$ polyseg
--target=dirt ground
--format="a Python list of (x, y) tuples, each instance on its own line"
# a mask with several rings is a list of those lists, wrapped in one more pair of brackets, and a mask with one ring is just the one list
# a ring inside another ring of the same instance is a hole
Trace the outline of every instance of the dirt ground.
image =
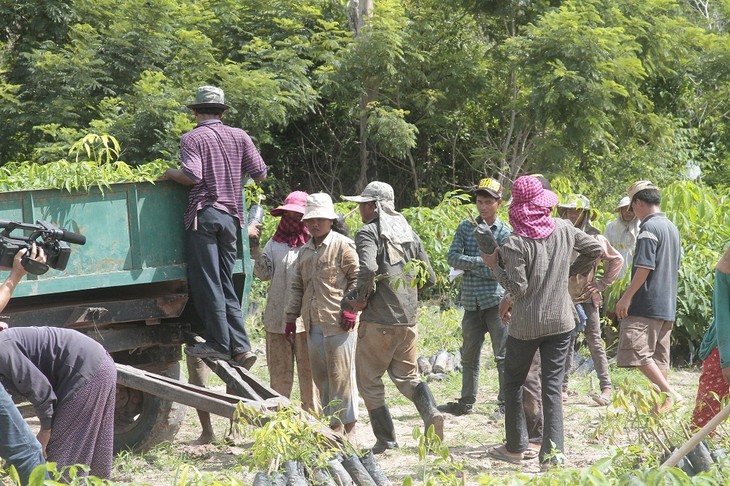
[[(233, 477), (240, 479), (245, 484), (251, 484), (254, 474), (240, 467), (239, 456), (246, 453), (252, 442), (244, 437), (237, 440), (235, 445), (230, 446), (219, 441), (213, 444), (200, 446), (190, 444), (198, 436), (200, 431), (195, 412), (189, 409), (184, 424), (174, 443), (145, 455), (116, 458), (113, 480), (126, 483), (159, 485), (172, 484), (176, 471), (183, 463), (191, 465), (199, 472), (216, 478)], [(444, 443), (450, 450), (452, 462), (461, 463), (466, 484), (477, 484), (477, 475), (508, 478), (516, 473), (541, 474), (537, 460), (524, 461), (520, 466), (493, 460), (485, 453), (488, 447), (503, 442), (503, 422), (492, 422), (488, 418), (496, 406), (496, 369), (487, 369), (482, 376), (477, 413), (459, 417), (447, 415)], [(594, 437), (597, 424), (605, 417), (609, 409), (596, 405), (589, 397), (590, 390), (597, 387), (595, 374), (586, 376), (572, 375), (569, 396), (564, 408), (567, 467), (582, 468), (611, 453), (612, 447), (604, 437)], [(415, 484), (423, 484), (424, 471), (433, 471), (434, 456), (421, 463), (418, 456), (417, 441), (413, 436), (413, 428), (423, 426), (415, 407), (402, 397), (392, 385), (387, 385), (387, 394), (400, 448), (377, 456), (379, 463), (394, 484), (402, 484), (406, 477), (411, 476)], [(686, 399), (682, 406), (688, 414), (694, 401), (699, 372), (690, 370), (680, 371), (672, 370), (670, 380)], [(445, 380), (430, 384), (439, 404), (458, 397), (461, 375), (457, 372)], [(366, 410), (361, 403), (355, 443), (362, 449), (369, 448), (374, 442)], [(214, 418), (214, 428), (219, 438), (224, 436), (229, 423), (223, 418)], [(620, 375), (639, 372), (612, 369)], [(255, 371), (258, 376), (265, 376), (265, 368)], [(258, 366), (265, 362), (261, 356)], [(489, 360), (484, 356), (483, 364)]]

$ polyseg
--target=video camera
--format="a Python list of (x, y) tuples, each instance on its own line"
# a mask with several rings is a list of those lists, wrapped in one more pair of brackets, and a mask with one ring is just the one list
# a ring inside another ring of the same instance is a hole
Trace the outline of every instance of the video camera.
[[(19, 250), (25, 248), (29, 250), (34, 243), (45, 251), (47, 263), (43, 264), (29, 258), (27, 254), (22, 261), (24, 268), (30, 273), (37, 275), (45, 274), (50, 267), (61, 271), (65, 270), (71, 251), (69, 246), (66, 242), (80, 245), (84, 245), (87, 237), (74, 233), (45, 221), (36, 221), (36, 224), (0, 220), (0, 225), (3, 229), (0, 233), (0, 267), (12, 267), (14, 259)], [(11, 233), (16, 230), (30, 231), (29, 236), (11, 236)]]

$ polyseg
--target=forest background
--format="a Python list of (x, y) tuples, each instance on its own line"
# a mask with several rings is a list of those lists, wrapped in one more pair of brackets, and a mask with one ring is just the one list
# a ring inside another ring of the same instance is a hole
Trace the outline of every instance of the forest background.
[[(46, 178), (68, 166), (92, 161), (116, 163), (115, 168), (177, 165), (179, 137), (195, 125), (186, 106), (200, 84), (220, 85), (234, 109), (224, 115), (226, 123), (247, 129), (271, 168), (262, 192), (273, 206), (291, 190), (324, 191), (334, 195), (358, 193), (370, 179), (387, 181), (395, 188), (397, 202), (426, 243), (442, 280), (435, 291), (440, 299), (454, 295), (446, 279), (445, 253), (456, 223), (467, 215), (461, 190), (470, 191), (481, 177), (497, 177), (507, 189), (520, 173), (542, 173), (555, 182), (558, 193), (585, 193), (602, 212), (601, 228), (631, 181), (648, 178), (663, 188), (664, 208), (682, 232), (684, 251), (677, 332), (673, 335), (689, 360), (711, 316), (712, 266), (730, 238), (730, 210), (726, 186), (730, 173), (730, 0), (497, 0), (44, 0), (0, 0), (0, 188), (26, 167), (47, 167)], [(23, 181), (32, 186), (44, 171), (34, 169)]]

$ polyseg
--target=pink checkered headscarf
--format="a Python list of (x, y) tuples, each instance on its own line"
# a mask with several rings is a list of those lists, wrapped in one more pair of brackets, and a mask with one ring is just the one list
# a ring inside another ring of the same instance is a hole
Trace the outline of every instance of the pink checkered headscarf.
[(540, 180), (532, 176), (521, 176), (513, 183), (511, 201), (509, 209), (509, 220), (514, 232), (521, 236), (533, 239), (541, 239), (547, 237), (554, 231), (555, 225), (554, 219), (550, 215), (552, 209), (558, 202), (558, 196), (550, 190), (544, 189)]

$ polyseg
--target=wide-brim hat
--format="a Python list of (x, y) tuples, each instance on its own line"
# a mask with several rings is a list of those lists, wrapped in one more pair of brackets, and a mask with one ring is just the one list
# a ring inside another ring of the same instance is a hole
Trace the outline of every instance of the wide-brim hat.
[(302, 220), (306, 220), (318, 218), (325, 219), (336, 220), (340, 217), (335, 211), (333, 202), (329, 194), (323, 193), (310, 194), (306, 201), (306, 206)]
[(631, 202), (631, 198), (627, 196), (623, 196), (625, 197), (622, 197), (619, 203), (614, 210), (614, 212), (618, 212), (622, 208), (630, 206)]
[(373, 181), (367, 185), (360, 195), (352, 196), (342, 196), (345, 200), (358, 203), (381, 201), (394, 201), (394, 192), (392, 187), (386, 183), (378, 181)]
[(287, 196), (283, 205), (270, 210), (270, 214), (273, 216), (282, 216), (285, 211), (289, 211), (296, 212), (300, 214), (304, 214), (307, 199), (309, 195), (303, 191), (294, 191)]
[(502, 199), (502, 185), (496, 180), (492, 178), (482, 178), (478, 186), (475, 190), (475, 194), (481, 194), (489, 196), (498, 199)]
[(585, 196), (581, 194), (569, 194), (563, 202), (558, 204), (557, 209), (558, 215), (563, 218), (564, 218), (568, 209), (577, 209), (586, 211), (590, 220), (594, 220), (598, 215), (597, 211), (591, 208), (590, 200)]
[(193, 102), (186, 105), (189, 109), (204, 108), (219, 108), (225, 110), (232, 108), (225, 103), (225, 98), (223, 90), (214, 86), (202, 86), (197, 89), (195, 100)]
[(631, 201), (633, 200), (635, 195), (639, 192), (646, 189), (653, 189), (658, 190), (658, 187), (650, 181), (642, 180), (643, 181), (638, 181), (634, 183), (629, 187), (627, 191), (627, 195)]
[(530, 203), (542, 207), (553, 207), (557, 205), (559, 201), (557, 195), (553, 192), (544, 188), (540, 180), (533, 176), (521, 176), (513, 184), (511, 196), (511, 206)]

